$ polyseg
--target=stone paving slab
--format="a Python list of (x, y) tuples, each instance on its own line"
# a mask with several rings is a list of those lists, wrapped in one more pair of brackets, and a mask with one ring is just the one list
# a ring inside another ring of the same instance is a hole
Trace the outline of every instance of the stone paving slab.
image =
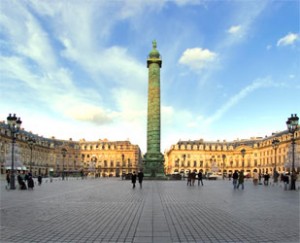
[(0, 232), (0, 241), (5, 243), (16, 242), (129, 242), (229, 242), (300, 242), (299, 229), (299, 191), (284, 191), (282, 185), (268, 186), (254, 186), (250, 181), (246, 181), (244, 190), (234, 190), (230, 181), (204, 181), (204, 186), (187, 186), (185, 181), (144, 181), (142, 190), (138, 186), (133, 190), (130, 181), (123, 181), (117, 178), (91, 179), (86, 180), (76, 179), (65, 181), (58, 180), (38, 186), (33, 191), (5, 190), (5, 181), (1, 181)]

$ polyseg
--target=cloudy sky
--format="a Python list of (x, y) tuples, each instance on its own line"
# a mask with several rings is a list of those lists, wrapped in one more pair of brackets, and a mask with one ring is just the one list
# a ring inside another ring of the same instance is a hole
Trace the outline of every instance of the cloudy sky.
[(129, 139), (133, 144), (138, 144), (146, 153), (146, 131), (148, 72), (146, 64), (147, 56), (152, 48), (152, 40), (157, 39), (157, 47), (162, 57), (161, 82), (161, 152), (181, 140), (230, 140), (269, 135), (286, 129), (286, 121), (291, 113), (300, 113), (300, 69), (299, 0), (273, 1), (254, 0), (250, 1), (152, 0), (105, 1), (100, 0), (72, 1), (21, 1), (2, 0), (0, 4), (0, 46), (1, 50), (0, 73), (0, 120), (6, 120), (8, 113), (15, 113), (22, 118), (24, 129), (43, 136), (77, 140), (84, 138), (88, 140), (108, 139), (112, 141)]

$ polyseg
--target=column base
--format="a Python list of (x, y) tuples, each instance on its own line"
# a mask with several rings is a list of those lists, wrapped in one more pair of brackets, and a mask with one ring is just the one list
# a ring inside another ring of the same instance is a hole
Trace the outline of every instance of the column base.
[(147, 180), (165, 180), (167, 179), (164, 172), (164, 158), (162, 154), (160, 153), (146, 153), (143, 160), (143, 168), (144, 178)]

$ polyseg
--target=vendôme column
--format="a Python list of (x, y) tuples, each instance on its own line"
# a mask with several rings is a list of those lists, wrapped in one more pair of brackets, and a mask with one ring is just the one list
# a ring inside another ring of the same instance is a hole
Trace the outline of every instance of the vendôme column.
[(148, 73), (148, 98), (147, 131), (147, 151), (144, 157), (144, 171), (145, 177), (156, 178), (164, 177), (164, 165), (163, 167), (164, 157), (160, 150), (160, 135), (161, 131), (160, 106), (160, 70), (162, 62), (160, 55), (157, 49), (156, 50), (157, 44), (155, 40), (152, 43), (153, 48), (149, 54), (147, 61)]

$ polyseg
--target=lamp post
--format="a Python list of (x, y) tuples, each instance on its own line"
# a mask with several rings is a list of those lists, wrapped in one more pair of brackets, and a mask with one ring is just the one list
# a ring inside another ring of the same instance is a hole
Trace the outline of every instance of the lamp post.
[(11, 165), (10, 180), (11, 178), (10, 185), (10, 189), (14, 190), (15, 188), (16, 190), (15, 184), (15, 180), (14, 161), (14, 146), (16, 142), (16, 136), (15, 136), (19, 131), (22, 123), (21, 119), (16, 117), (16, 114), (13, 115), (13, 117), (10, 113), (9, 116), (7, 118), (7, 122), (9, 129), (11, 133), (12, 143), (12, 160)]
[(288, 118), (287, 122), (286, 122), (289, 133), (291, 133), (292, 147), (292, 165), (291, 182), (291, 190), (296, 190), (296, 179), (295, 162), (295, 139), (294, 134), (298, 127), (298, 123), (299, 119), (297, 116), (297, 114), (291, 114), (291, 117)]
[(36, 145), (36, 141), (33, 137), (29, 137), (31, 138), (28, 138), (27, 142), (31, 152), (30, 161), (29, 171), (32, 172), (32, 155), (33, 151), (32, 153), (35, 143)]
[(225, 179), (224, 172), (225, 162), (226, 156), (224, 153), (222, 156), (223, 164), (223, 168), (222, 175), (223, 181)]
[(242, 169), (244, 172), (244, 159), (246, 151), (247, 150), (243, 149), (240, 151), (242, 155)]
[(61, 152), (63, 157), (63, 161), (62, 176), (62, 180), (64, 180), (64, 162), (67, 152), (68, 151), (64, 148), (62, 148)]
[(278, 175), (276, 170), (277, 162), (277, 151), (280, 141), (277, 139), (273, 139), (272, 144), (273, 148), (275, 152), (274, 164), (274, 168), (273, 175), (274, 183), (277, 183), (278, 181)]

